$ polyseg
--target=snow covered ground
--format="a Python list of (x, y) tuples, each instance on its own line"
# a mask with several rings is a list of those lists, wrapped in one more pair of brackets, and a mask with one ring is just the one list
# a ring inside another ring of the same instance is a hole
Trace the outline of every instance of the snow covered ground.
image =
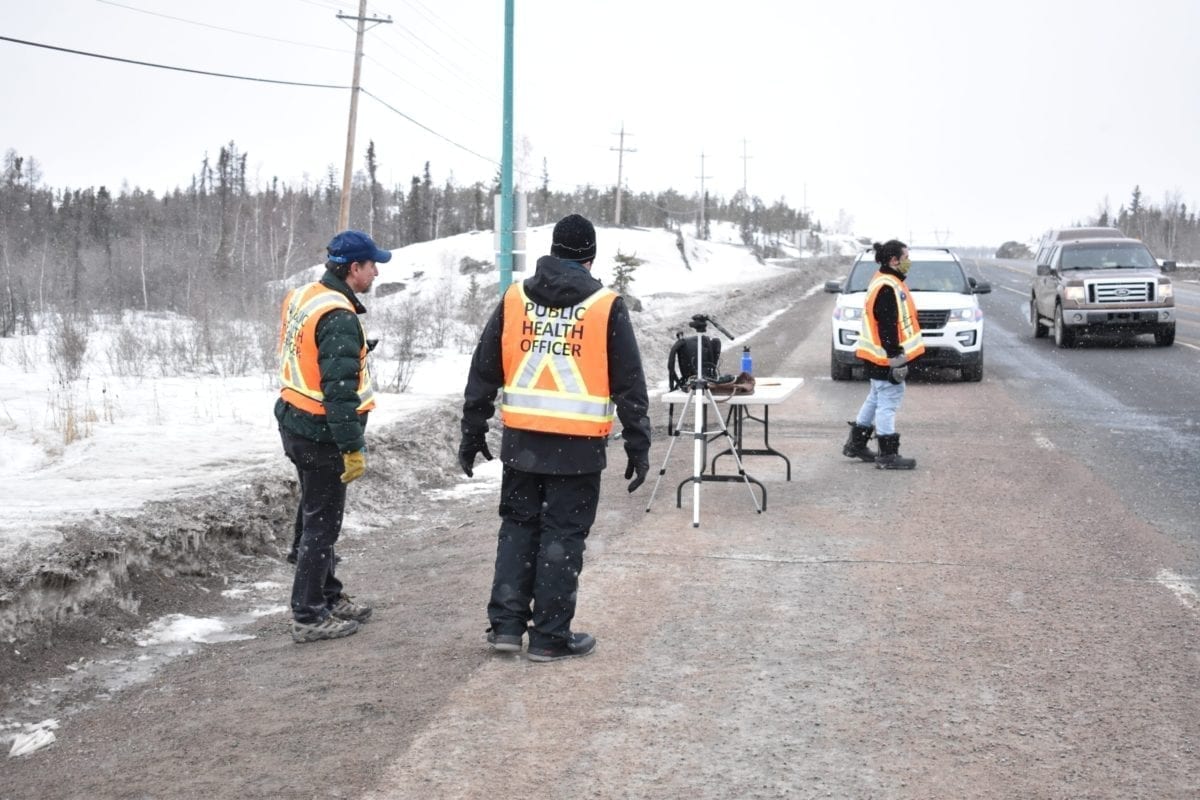
[[(277, 391), (274, 373), (259, 368), (246, 376), (192, 373), (158, 376), (153, 364), (140, 377), (118, 367), (122, 326), (116, 321), (94, 320), (80, 376), (65, 381), (52, 366), (50, 325), (37, 335), (0, 338), (0, 477), (7, 492), (0, 510), (0, 558), (9, 563), (18, 552), (27, 558), (59, 541), (58, 525), (94, 515), (133, 512), (150, 500), (171, 500), (241, 482), (265, 469), (287, 472), (271, 411)], [(710, 242), (664, 230), (600, 229), (595, 276), (610, 284), (617, 252), (645, 260), (636, 270), (630, 292), (646, 305), (634, 323), (645, 327), (680, 318), (681, 299), (718, 295), (781, 274), (784, 268), (759, 262), (741, 243), (735, 225), (714, 224)], [(458, 269), (463, 258), (493, 262), (493, 234), (480, 231), (394, 250), (393, 260), (381, 266), (375, 289), (366, 299), (368, 332), (392, 310), (434, 307), (449, 300), (456, 308), (471, 280)], [(373, 429), (461, 395), (472, 342), (460, 337), (418, 359), (406, 392), (382, 394), (371, 423)], [(160, 314), (137, 314), (133, 325), (153, 331), (158, 341), (188, 338), (193, 322)], [(532, 229), (528, 235), (529, 269), (550, 247), (551, 226)], [(290, 283), (301, 283), (318, 277), (323, 267), (315, 266), (294, 276)], [(495, 287), (494, 270), (478, 275), (480, 284)], [(384, 287), (401, 285), (405, 288), (382, 297)], [(386, 363), (375, 366), (377, 378), (388, 372)], [(496, 298), (484, 297), (489, 314)]]

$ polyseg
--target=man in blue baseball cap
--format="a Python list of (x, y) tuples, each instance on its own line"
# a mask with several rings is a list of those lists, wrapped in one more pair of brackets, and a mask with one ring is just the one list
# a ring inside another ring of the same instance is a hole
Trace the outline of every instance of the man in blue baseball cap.
[(368, 344), (359, 316), (367, 312), (357, 295), (368, 291), (378, 274), (377, 263), (386, 263), (392, 257), (363, 232), (349, 229), (334, 236), (327, 248), (326, 271), (320, 280), (291, 290), (283, 302), (279, 343), (281, 394), (274, 407), (284, 450), (297, 469), (301, 495), (292, 554), (296, 567), (291, 603), (293, 615), (292, 638), (298, 643), (349, 636), (372, 615), (372, 607), (352, 601), (335, 575), (335, 545), (341, 530), (347, 484), (364, 475), (366, 467), (365, 426), (375, 403), (367, 362)]

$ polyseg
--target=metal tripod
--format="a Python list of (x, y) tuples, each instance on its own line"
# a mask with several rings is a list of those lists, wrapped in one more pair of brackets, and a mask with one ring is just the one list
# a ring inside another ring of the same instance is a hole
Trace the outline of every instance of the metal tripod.
[[(711, 407), (720, 431), (726, 438), (737, 465), (737, 471), (748, 490), (757, 513), (762, 513), (762, 508), (746, 474), (734, 440), (729, 432), (717, 403), (708, 387), (709, 382), (705, 377), (703, 361), (703, 335), (706, 330), (706, 324), (710, 322), (732, 340), (733, 336), (710, 317), (695, 314), (688, 325), (696, 330), (696, 375), (690, 378), (687, 398), (680, 413), (680, 424), (686, 418), (688, 407), (692, 406), (694, 413), (693, 439), (694, 443), (693, 468), (692, 477), (680, 483), (677, 499), (677, 507), (681, 506), (682, 486), (690, 481), (693, 485), (693, 527), (699, 527), (701, 484), (705, 479), (706, 449), (710, 432), (705, 429), (704, 419), (706, 409)], [(672, 439), (665, 456), (646, 508), (649, 512), (663, 477), (674, 446), (681, 433), (681, 424), (671, 434)], [(718, 476), (706, 476), (711, 480)], [(721, 476), (734, 480), (731, 476)]]

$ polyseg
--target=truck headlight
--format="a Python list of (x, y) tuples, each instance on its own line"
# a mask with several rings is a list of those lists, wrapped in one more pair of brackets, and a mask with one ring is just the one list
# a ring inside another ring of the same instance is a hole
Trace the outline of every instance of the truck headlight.
[(1173, 298), (1173, 285), (1170, 283), (1160, 283), (1157, 287), (1159, 299)]
[(1081, 286), (1067, 286), (1064, 290), (1064, 296), (1066, 300), (1074, 302), (1083, 302), (1085, 298), (1085, 289)]

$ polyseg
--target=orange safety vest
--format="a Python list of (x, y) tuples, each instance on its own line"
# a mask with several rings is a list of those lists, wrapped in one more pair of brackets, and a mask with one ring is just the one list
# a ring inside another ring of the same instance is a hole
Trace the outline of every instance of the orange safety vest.
[[(326, 412), (323, 401), (316, 330), (318, 322), (328, 312), (338, 309), (350, 311), (358, 319), (354, 306), (344, 294), (317, 282), (290, 290), (283, 303), (278, 347), (282, 398), (292, 406), (312, 414), (324, 416)], [(358, 412), (363, 413), (375, 408), (373, 387), (367, 364), (367, 349), (364, 344), (360, 352), (359, 383), (357, 389), (359, 397)]]
[(898, 333), (901, 347), (908, 362), (924, 353), (925, 349), (918, 319), (918, 314), (910, 293), (902, 281), (894, 276), (878, 271), (870, 282), (864, 307), (862, 330), (857, 340), (856, 356), (879, 366), (888, 366), (889, 357), (882, 345), (877, 322), (874, 318), (874, 304), (880, 290), (885, 286), (891, 286), (898, 308)]
[(613, 427), (614, 410), (608, 378), (608, 325), (612, 304), (618, 295), (611, 289), (601, 288), (577, 305), (564, 308), (553, 308), (540, 305), (529, 299), (520, 283), (509, 286), (504, 298), (504, 323), (501, 340), (504, 382), (500, 406), (502, 423), (507, 427), (548, 433), (594, 437), (606, 437)]

